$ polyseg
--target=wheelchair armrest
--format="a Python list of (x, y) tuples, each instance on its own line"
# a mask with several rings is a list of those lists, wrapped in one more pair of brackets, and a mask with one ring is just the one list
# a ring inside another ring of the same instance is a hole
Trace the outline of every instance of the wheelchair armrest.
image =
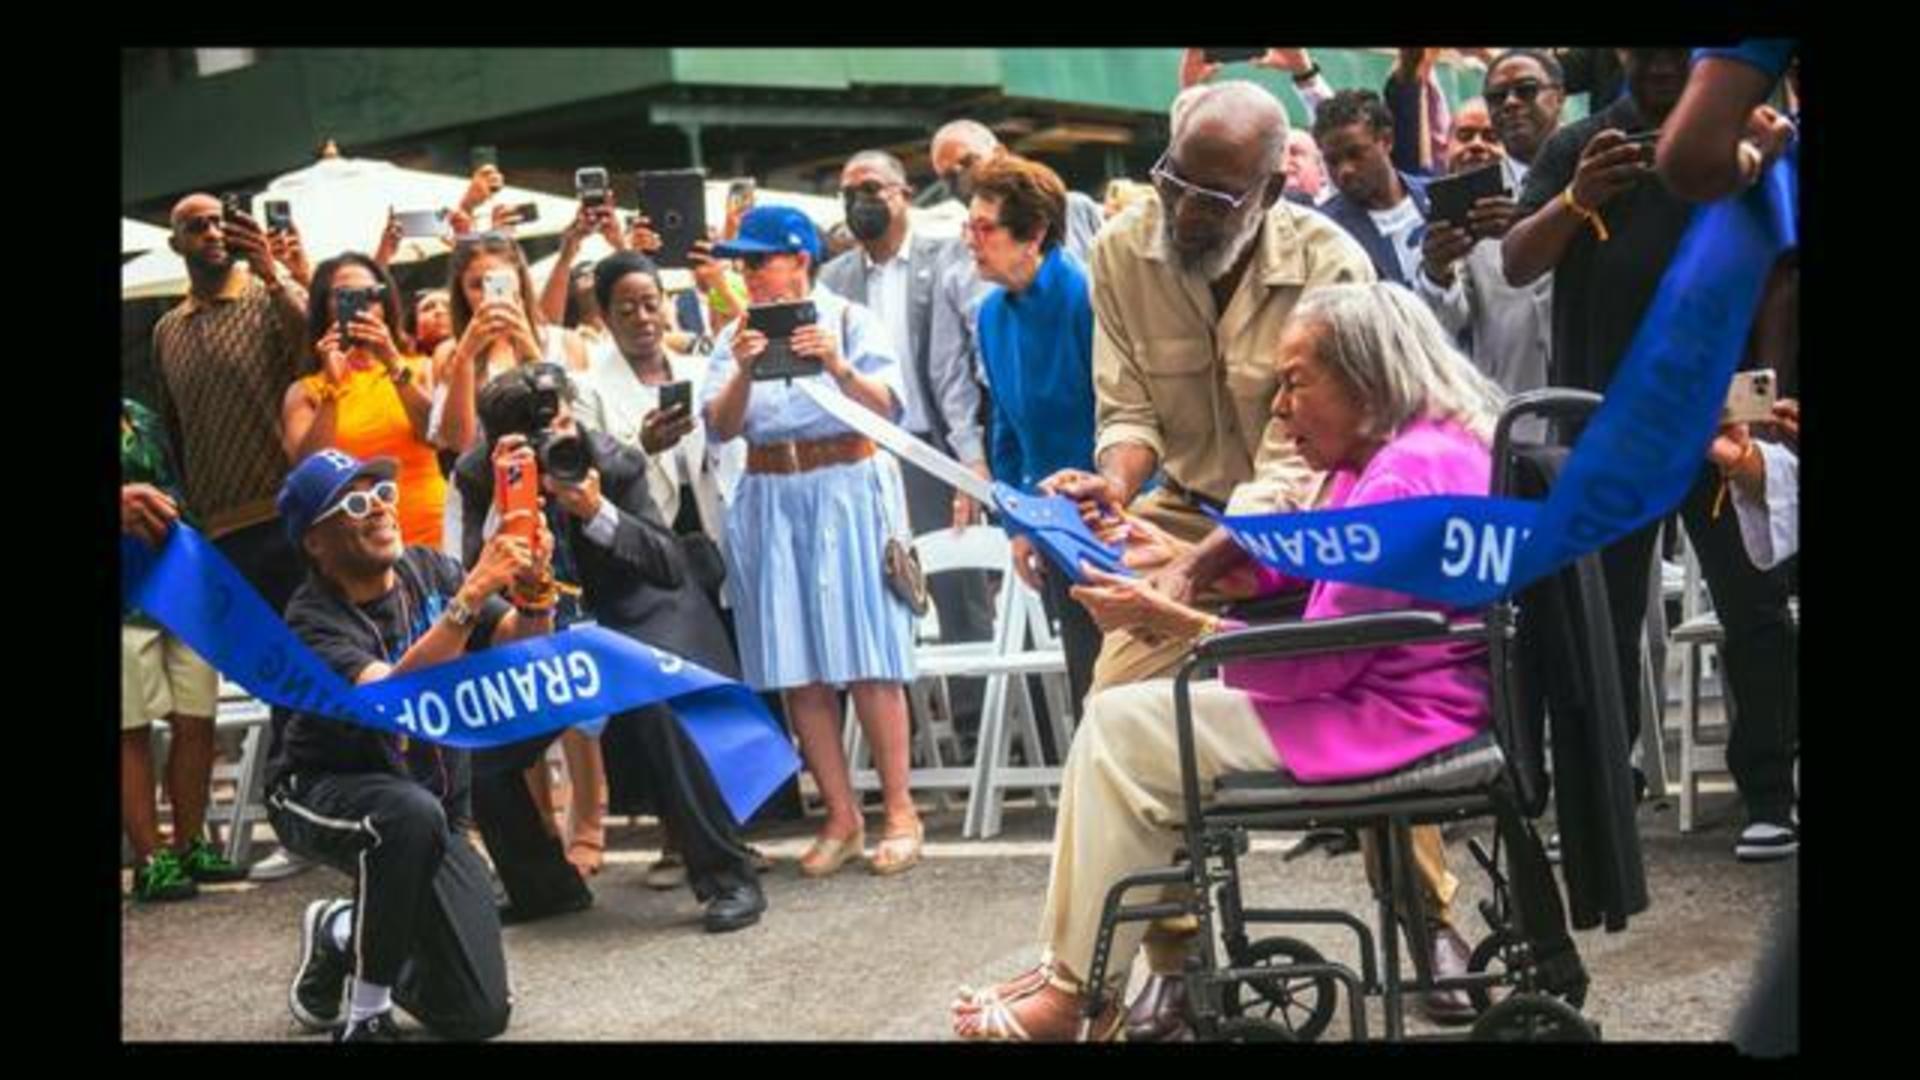
[(1259, 657), (1297, 656), (1371, 648), (1484, 633), (1484, 628), (1476, 624), (1454, 627), (1440, 612), (1411, 610), (1279, 623), (1220, 632), (1195, 644), (1191, 661), (1205, 663)]

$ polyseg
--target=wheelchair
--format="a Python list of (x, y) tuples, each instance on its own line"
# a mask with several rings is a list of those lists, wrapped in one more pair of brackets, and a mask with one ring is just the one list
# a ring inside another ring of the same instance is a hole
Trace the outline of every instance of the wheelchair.
[[(1236, 1042), (1312, 1041), (1329, 1028), (1343, 995), (1352, 1039), (1368, 1040), (1367, 998), (1381, 998), (1386, 1040), (1404, 1040), (1406, 996), (1437, 990), (1465, 990), (1479, 1011), (1466, 1038), (1477, 1041), (1598, 1041), (1599, 1027), (1581, 1014), (1589, 979), (1565, 929), (1565, 909), (1532, 818), (1545, 810), (1545, 780), (1520, 766), (1530, 745), (1519, 626), (1528, 615), (1524, 601), (1496, 601), (1475, 621), (1450, 623), (1437, 612), (1404, 611), (1258, 626), (1222, 633), (1198, 643), (1173, 680), (1184, 811), (1184, 843), (1170, 866), (1129, 873), (1108, 890), (1086, 985), (1095, 988), (1083, 1014), (1090, 1021), (1102, 1012), (1114, 930), (1119, 924), (1191, 915), (1201, 928), (1184, 974), (1189, 1026), (1197, 1039)], [(1196, 768), (1189, 686), (1196, 673), (1230, 660), (1309, 655), (1439, 640), (1483, 642), (1489, 651), (1492, 729), (1387, 775), (1329, 784), (1304, 784), (1287, 772), (1226, 774), (1203, 794)], [(1239, 868), (1254, 830), (1369, 833), (1380, 865), (1374, 886), (1378, 932), (1348, 911), (1252, 907), (1244, 902)], [(1491, 882), (1491, 897), (1479, 906), (1489, 930), (1473, 950), (1468, 975), (1438, 979), (1431, 969), (1431, 939), (1417, 891), (1409, 829), (1486, 818), (1496, 822), (1492, 850), (1470, 838), (1468, 848)], [(1515, 421), (1532, 416), (1566, 429), (1598, 408), (1597, 394), (1547, 389), (1515, 397), (1500, 419), (1493, 447), (1495, 496), (1513, 490), (1518, 450), (1513, 435)], [(1357, 940), (1358, 967), (1328, 959), (1306, 941), (1286, 936), (1254, 936), (1255, 927), (1293, 925), (1345, 926)], [(1576, 656), (1592, 679), (1618, 679), (1605, 644)], [(1181, 897), (1128, 905), (1126, 895), (1138, 888)], [(1398, 949), (1404, 927), (1414, 966), (1413, 979), (1404, 977)], [(1598, 574), (1598, 555), (1590, 555), (1558, 574)]]

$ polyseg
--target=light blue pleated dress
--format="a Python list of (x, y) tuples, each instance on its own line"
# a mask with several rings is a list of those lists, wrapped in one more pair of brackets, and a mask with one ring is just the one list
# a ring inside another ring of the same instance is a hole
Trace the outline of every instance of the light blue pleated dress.
[[(903, 682), (913, 678), (913, 612), (885, 585), (884, 548), (889, 537), (909, 538), (897, 470), (882, 466), (879, 450), (874, 458), (787, 475), (747, 473), (742, 479), (726, 514), (727, 591), (735, 613), (744, 679), (758, 691), (871, 680)], [(754, 383), (742, 436), (751, 444), (830, 438), (854, 433), (794, 387), (778, 380)], [(892, 388), (897, 423), (902, 393), (900, 367), (882, 324), (868, 309), (821, 289), (812, 294), (821, 325), (839, 335), (842, 352), (859, 372)], [(717, 341), (700, 399), (702, 412), (734, 375), (731, 326)], [(819, 374), (808, 380), (840, 393), (832, 377)]]

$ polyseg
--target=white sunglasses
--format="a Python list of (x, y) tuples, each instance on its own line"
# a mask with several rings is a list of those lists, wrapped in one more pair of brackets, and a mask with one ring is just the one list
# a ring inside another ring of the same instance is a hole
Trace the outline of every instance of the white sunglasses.
[(373, 512), (375, 499), (388, 508), (397, 508), (398, 487), (394, 481), (380, 481), (368, 490), (351, 492), (335, 505), (315, 518), (312, 524), (316, 525), (337, 513), (343, 512), (352, 520), (363, 520)]

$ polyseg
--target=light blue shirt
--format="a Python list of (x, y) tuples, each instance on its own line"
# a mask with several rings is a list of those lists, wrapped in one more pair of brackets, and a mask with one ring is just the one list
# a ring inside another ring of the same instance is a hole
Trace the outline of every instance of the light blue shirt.
[[(750, 445), (791, 440), (808, 441), (854, 434), (853, 430), (818, 407), (797, 385), (808, 380), (837, 394), (841, 391), (833, 378), (825, 373), (801, 379), (753, 382), (743, 432)], [(815, 289), (810, 296), (819, 314), (819, 324), (838, 337), (840, 352), (860, 374), (879, 380), (889, 388), (892, 401), (887, 418), (899, 423), (905, 398), (901, 365), (884, 326), (872, 311), (824, 289)], [(716, 341), (708, 373), (700, 392), (700, 406), (703, 416), (736, 372), (731, 348), (740, 323), (727, 327)]]

